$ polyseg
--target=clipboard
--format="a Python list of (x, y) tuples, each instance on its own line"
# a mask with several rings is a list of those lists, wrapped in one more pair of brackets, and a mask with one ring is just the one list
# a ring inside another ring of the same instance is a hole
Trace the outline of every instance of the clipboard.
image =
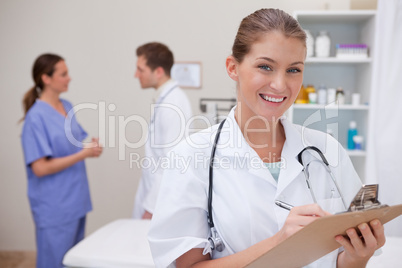
[[(387, 223), (402, 214), (402, 204), (392, 206), (382, 205), (377, 201), (377, 196), (378, 184), (373, 193), (373, 185), (364, 185), (353, 200), (347, 212), (319, 218), (291, 236), (250, 263), (246, 267), (252, 268), (281, 267), (295, 268), (304, 266), (339, 248), (340, 244), (335, 241), (335, 235), (346, 235), (346, 230), (350, 228), (354, 228), (362, 223), (377, 219), (383, 224)], [(363, 207), (357, 208), (356, 204), (363, 204)], [(370, 201), (364, 205), (366, 200)], [(370, 194), (361, 194), (365, 192)], [(356, 209), (355, 212), (350, 210)]]

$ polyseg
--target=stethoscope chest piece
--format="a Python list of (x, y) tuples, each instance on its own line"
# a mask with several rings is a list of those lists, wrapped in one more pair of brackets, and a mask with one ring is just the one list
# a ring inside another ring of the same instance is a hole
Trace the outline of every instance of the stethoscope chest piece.
[(225, 249), (225, 245), (220, 237), (217, 232), (214, 226), (213, 228), (212, 226), (211, 231), (211, 235), (208, 239), (211, 245), (211, 249), (214, 250), (218, 250), (216, 251), (221, 252)]

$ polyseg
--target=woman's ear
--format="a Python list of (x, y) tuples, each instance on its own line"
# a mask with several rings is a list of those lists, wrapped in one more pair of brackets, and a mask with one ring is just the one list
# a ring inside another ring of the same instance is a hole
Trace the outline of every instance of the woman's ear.
[(233, 56), (228, 56), (226, 60), (226, 69), (229, 76), (230, 77), (235, 81), (238, 82), (238, 74), (237, 70), (238, 64), (236, 60)]
[(46, 85), (50, 83), (51, 77), (50, 77), (46, 74), (42, 74), (41, 77), (41, 79), (44, 85)]

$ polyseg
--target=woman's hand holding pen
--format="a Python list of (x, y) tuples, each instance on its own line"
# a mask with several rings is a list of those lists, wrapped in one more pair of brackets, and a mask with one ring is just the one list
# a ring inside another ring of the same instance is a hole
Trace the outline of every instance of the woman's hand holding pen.
[(103, 150), (102, 146), (99, 143), (99, 138), (92, 138), (92, 141), (84, 146), (83, 151), (85, 154), (85, 158), (88, 157), (99, 157), (101, 154)]
[(319, 205), (315, 204), (306, 205), (292, 208), (281, 230), (275, 235), (277, 240), (278, 244), (304, 227), (314, 221), (319, 217), (331, 215), (330, 213), (323, 210)]

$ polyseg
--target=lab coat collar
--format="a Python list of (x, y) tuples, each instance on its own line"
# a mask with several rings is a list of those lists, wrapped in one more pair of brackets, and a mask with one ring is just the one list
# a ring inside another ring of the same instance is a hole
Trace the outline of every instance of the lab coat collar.
[[(302, 171), (304, 167), (297, 161), (297, 155), (307, 146), (315, 145), (321, 150), (327, 158), (330, 164), (337, 162), (333, 155), (326, 156), (325, 151), (325, 146), (320, 145), (322, 142), (316, 140), (312, 141), (308, 139), (313, 139), (324, 136), (320, 135), (315, 135), (310, 131), (315, 131), (294, 124), (288, 121), (285, 116), (281, 117), (280, 121), (284, 128), (286, 139), (281, 155), (283, 163), (283, 167), (280, 172), (278, 183), (274, 180), (270, 172), (264, 165), (255, 150), (250, 147), (244, 137), (234, 116), (236, 107), (234, 107), (227, 116), (218, 144), (218, 148), (223, 148), (217, 151), (218, 154), (224, 156), (234, 156), (240, 159), (248, 158), (247, 160), (249, 164), (249, 172), (275, 185), (278, 185), (278, 194), (289, 185)], [(327, 143), (327, 145), (331, 143), (331, 139)]]
[(167, 81), (158, 88), (155, 92), (155, 94), (153, 98), (154, 103), (158, 103), (170, 90), (171, 89), (176, 86), (178, 86), (178, 82), (171, 79), (170, 79)]
[[(234, 107), (228, 115), (220, 136), (217, 148), (223, 148), (216, 151), (218, 155), (238, 158), (234, 161), (240, 160), (244, 164), (243, 160), (247, 160), (249, 173), (268, 181), (273, 185), (277, 185), (277, 183), (256, 152), (253, 148), (251, 148), (244, 137), (236, 120), (234, 114), (236, 107)], [(301, 146), (294, 146), (295, 141), (291, 140), (290, 148), (295, 148), (289, 152), (287, 152), (295, 158), (291, 160), (292, 168), (293, 177), (295, 176), (293, 173), (298, 173), (302, 170), (302, 166), (297, 162), (296, 157), (298, 153), (301, 149), (297, 151)], [(284, 119), (288, 126), (285, 131), (290, 131), (289, 135), (290, 139), (296, 140), (297, 134), (291, 132), (298, 131), (291, 128), (292, 125)], [(298, 167), (297, 169), (293, 169), (294, 165)], [(285, 134), (288, 138), (288, 133)], [(284, 172), (281, 171), (280, 175)]]
[(283, 147), (281, 156), (282, 160), (282, 165), (278, 180), (278, 184), (277, 193), (280, 194), (303, 170), (303, 166), (298, 162), (297, 157), (300, 151), (302, 151), (304, 147), (300, 133), (296, 127), (283, 116), (280, 121), (284, 128), (286, 138), (285, 143)]
[[(238, 161), (237, 164), (241, 164), (242, 168), (248, 168), (249, 173), (268, 181), (276, 186), (276, 182), (267, 168), (266, 168), (256, 152), (250, 147), (245, 139), (235, 118), (234, 113), (236, 106), (230, 111), (227, 117), (224, 125), (221, 132), (217, 146), (216, 155), (223, 157), (226, 157), (230, 159), (234, 157), (234, 161)], [(243, 166), (245, 164), (247, 166)]]
[[(244, 137), (236, 120), (234, 115), (235, 113), (236, 105), (230, 112), (227, 116), (226, 121), (222, 129), (221, 135), (218, 144), (223, 148), (230, 147), (229, 149), (239, 150), (243, 150), (247, 148), (247, 152), (251, 155), (258, 155), (248, 144)], [(312, 145), (309, 142), (303, 141), (299, 130), (290, 122), (284, 116), (280, 119), (284, 128), (286, 139), (283, 150), (287, 153), (289, 153), (296, 159), (298, 153), (306, 146)], [(233, 155), (233, 150), (222, 150), (220, 155)]]

